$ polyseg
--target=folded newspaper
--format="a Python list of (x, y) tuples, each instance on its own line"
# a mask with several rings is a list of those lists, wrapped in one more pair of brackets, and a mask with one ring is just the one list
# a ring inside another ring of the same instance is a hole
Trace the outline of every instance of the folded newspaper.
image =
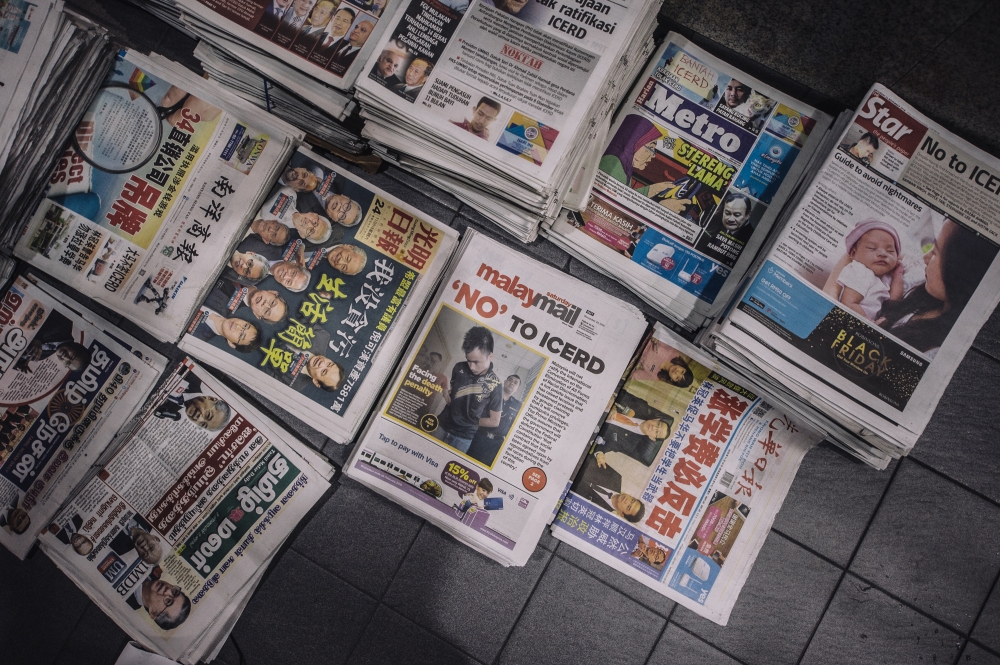
[(1000, 299), (1000, 262), (996, 261), (1000, 234), (1000, 205), (996, 196), (1000, 161), (943, 129), (879, 83), (873, 86), (804, 194), (752, 274), (732, 311), (704, 338), (717, 354), (756, 378), (774, 394), (798, 401), (804, 412), (835, 441), (876, 467), (885, 467), (891, 458), (907, 454), (923, 431), (960, 361)]
[(550, 0), (411, 0), (400, 5), (357, 82), (357, 95), (367, 122), (363, 135), (375, 141), (375, 151), (467, 201), (492, 220), (526, 242), (535, 238), (540, 220), (557, 216), (596, 137), (602, 142), (612, 111), (650, 51), (659, 2), (648, 0), (607, 3), (585, 0), (563, 3)]
[(823, 435), (772, 403), (739, 377), (724, 370), (698, 350), (658, 324), (596, 436), (552, 525), (553, 535), (706, 618), (724, 626), (805, 454)]
[(228, 261), (228, 265), (188, 323), (180, 348), (268, 395), (269, 399), (335, 440), (346, 444), (357, 434), (404, 349), (420, 313), (432, 295), (458, 242), (458, 232), (306, 150), (295, 153)]
[(830, 123), (829, 116), (768, 86), (698, 48), (676, 33), (670, 33), (635, 85), (615, 121), (607, 144), (592, 162), (597, 175), (588, 207), (581, 213), (568, 209), (541, 229), (546, 237), (602, 272), (612, 276), (687, 329), (696, 330), (718, 315), (736, 290)]
[(16, 246), (16, 255), (131, 320), (163, 340), (176, 341), (220, 269), (225, 256), (275, 180), (301, 135), (293, 128), (160, 57), (122, 51), (51, 176), (45, 198)]
[(0, 543), (23, 559), (67, 497), (78, 488), (90, 470), (101, 463), (118, 427), (139, 410), (166, 365), (164, 358), (62, 295), (36, 284), (30, 274), (16, 277), (0, 297), (0, 476)]
[(387, 394), (345, 467), (347, 474), (435, 524), (473, 548), (505, 565), (525, 565), (539, 540), (583, 450), (648, 325), (637, 309), (470, 230)]
[(7, 0), (0, 10), (0, 172), (0, 219), (5, 220), (0, 235), (0, 247), (9, 252), (40, 200), (42, 193), (38, 187), (55, 165), (59, 151), (65, 144), (104, 77), (114, 57), (114, 49), (108, 41), (105, 29), (70, 11), (64, 11), (63, 2)]
[(113, 446), (116, 454), (63, 507), (40, 538), (42, 550), (135, 641), (183, 664), (214, 659), (280, 545), (328, 488), (333, 467), (191, 362), (183, 362), (138, 415), (120, 431)]

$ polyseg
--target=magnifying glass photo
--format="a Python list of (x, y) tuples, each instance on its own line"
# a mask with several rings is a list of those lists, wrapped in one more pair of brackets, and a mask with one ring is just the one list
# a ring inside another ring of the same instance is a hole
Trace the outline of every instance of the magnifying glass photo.
[(163, 121), (183, 106), (190, 95), (185, 95), (181, 100), (169, 107), (157, 106), (145, 94), (124, 83), (111, 83), (103, 86), (99, 91), (72, 138), (73, 147), (83, 159), (96, 168), (107, 173), (118, 174), (131, 172), (143, 166), (155, 156), (163, 136)]

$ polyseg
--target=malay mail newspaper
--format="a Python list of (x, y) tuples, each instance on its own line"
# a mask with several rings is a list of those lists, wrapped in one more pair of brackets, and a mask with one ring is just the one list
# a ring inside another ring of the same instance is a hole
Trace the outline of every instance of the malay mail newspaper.
[(552, 524), (553, 535), (712, 621), (724, 626), (805, 453), (823, 436), (769, 401), (728, 372), (720, 373), (718, 365), (658, 323), (596, 436)]
[[(133, 340), (130, 348), (21, 275), (5, 289), (0, 297), (0, 542), (18, 557), (26, 556), (38, 536), (68, 496), (82, 483), (87, 472), (98, 463), (120, 425), (140, 408), (166, 364), (162, 357)], [(136, 359), (134, 351), (144, 356)]]
[(944, 130), (879, 83), (874, 85), (865, 97), (835, 149), (826, 160), (727, 319), (715, 333), (719, 352), (743, 360), (853, 432), (859, 441), (881, 450), (883, 459), (907, 453), (925, 427), (955, 369), (1000, 298), (1000, 264), (995, 260), (1000, 240), (1000, 161)]
[(50, 522), (40, 540), (46, 554), (124, 630), (143, 645), (185, 664), (214, 658), (279, 545), (327, 489), (334, 468), (189, 360), (185, 360), (114, 442), (117, 452)]
[(177, 0), (177, 5), (186, 13), (191, 14), (229, 34), (228, 40), (234, 39), (280, 60), (327, 84), (344, 91), (351, 89), (371, 51), (384, 29), (383, 12), (392, 17), (400, 0), (256, 0)]
[(162, 58), (123, 51), (52, 173), (47, 194), (16, 246), (16, 255), (132, 320), (162, 340), (176, 341), (244, 221), (266, 193), (299, 136), (296, 130)]
[(689, 329), (701, 327), (707, 319), (716, 316), (734, 292), (831, 120), (827, 115), (765, 85), (703, 51), (675, 33), (670, 33), (620, 110), (601, 155), (590, 202), (583, 212), (564, 211), (546, 235), (597, 265)]
[(458, 242), (457, 232), (306, 150), (296, 151), (229, 259), (227, 266), (189, 322), (180, 348), (260, 390), (265, 388), (270, 398), (314, 427), (343, 443), (354, 438), (403, 350), (420, 313), (433, 293)]
[(346, 466), (347, 474), (436, 524), (460, 540), (506, 566), (526, 564), (587, 442), (648, 324), (638, 310), (477, 233), (469, 231), (390, 388)]
[[(586, 0), (559, 3), (554, 0), (410, 0), (400, 6), (359, 79), (357, 86), (397, 116), (408, 119), (407, 130), (414, 140), (427, 131), (438, 141), (492, 165), (494, 170), (511, 172), (508, 179), (533, 184), (535, 206), (546, 201), (548, 184), (557, 181), (570, 164), (563, 156), (584, 147), (572, 143), (601, 97), (601, 87), (622, 64), (616, 58), (603, 56), (617, 53), (619, 45), (632, 37), (649, 4), (640, 0), (609, 3)], [(440, 164), (447, 171), (448, 157), (439, 151), (418, 155), (421, 159)]]

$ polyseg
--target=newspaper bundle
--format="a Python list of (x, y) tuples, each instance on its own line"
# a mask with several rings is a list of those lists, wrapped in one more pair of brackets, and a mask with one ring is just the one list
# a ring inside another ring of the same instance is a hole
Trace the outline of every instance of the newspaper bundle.
[(708, 619), (724, 626), (805, 454), (824, 437), (796, 417), (768, 403), (768, 399), (658, 324), (595, 438), (553, 522), (553, 535)]
[(628, 0), (617, 4), (592, 0), (408, 0), (400, 6), (357, 82), (357, 95), (367, 122), (363, 135), (373, 140), (378, 153), (453, 193), (522, 240), (534, 240), (540, 220), (554, 218), (571, 191), (581, 164), (587, 161), (595, 139), (602, 143), (611, 113), (652, 48), (651, 38), (659, 3), (654, 0)]
[(582, 213), (567, 210), (541, 230), (545, 236), (604, 273), (621, 280), (623, 284), (688, 329), (698, 329), (723, 309), (749, 268), (789, 194), (831, 122), (828, 116), (763, 84), (695, 46), (676, 33), (670, 33), (630, 93), (596, 162), (596, 179), (590, 202)]
[(113, 58), (114, 50), (109, 43), (104, 29), (69, 11), (64, 11), (62, 2), (47, 0), (6, 0), (0, 7), (0, 218), (5, 222), (0, 232), (0, 246), (9, 251), (40, 200), (42, 194), (37, 185), (53, 167), (60, 149), (65, 143), (104, 76)]
[(280, 545), (327, 489), (334, 469), (316, 453), (299, 442), (188, 360), (174, 371), (144, 410), (117, 435), (114, 456), (66, 504), (39, 539), (43, 550), (67, 576), (136, 641), (172, 659), (191, 664), (214, 659)]
[(18, 276), (0, 296), (0, 492), (0, 542), (18, 557), (24, 558), (66, 498), (83, 482), (88, 471), (100, 463), (118, 427), (140, 409), (165, 366), (165, 359), (70, 301), (35, 284), (30, 276)]
[(189, 322), (179, 347), (268, 395), (271, 400), (340, 443), (347, 443), (357, 434), (403, 350), (418, 317), (434, 291), (458, 242), (457, 232), (306, 150), (295, 153), (228, 261), (228, 265)]
[(278, 175), (300, 135), (291, 127), (218, 89), (166, 59), (122, 51), (49, 178), (47, 194), (15, 247), (17, 256), (125, 316), (164, 341), (177, 340), (221, 265), (222, 259)]
[(636, 309), (470, 230), (387, 394), (345, 468), (345, 473), (435, 524), (468, 545), (505, 565), (524, 565), (534, 549), (582, 453), (648, 324)]
[(1000, 263), (996, 260), (1000, 235), (1000, 161), (949, 133), (880, 84), (873, 85), (853, 117), (756, 268), (732, 310), (705, 338), (718, 354), (758, 379), (774, 394), (801, 402), (804, 415), (826, 430), (831, 438), (874, 466), (884, 468), (891, 458), (907, 454), (923, 431), (961, 359), (1000, 298)]

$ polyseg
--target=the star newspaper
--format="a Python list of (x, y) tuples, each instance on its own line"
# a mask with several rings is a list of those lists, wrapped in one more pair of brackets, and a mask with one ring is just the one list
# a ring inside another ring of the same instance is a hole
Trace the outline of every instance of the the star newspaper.
[(487, 216), (527, 241), (535, 238), (540, 218), (556, 216), (574, 175), (575, 164), (605, 123), (628, 83), (643, 64), (636, 57), (653, 32), (656, 3), (641, 0), (607, 3), (594, 0), (409, 0), (400, 6), (358, 80), (358, 96), (363, 105), (362, 116), (368, 119), (363, 135), (412, 157), (399, 156), (401, 163), (447, 189), (472, 197)]
[(719, 313), (735, 291), (831, 121), (827, 115), (764, 84), (698, 48), (676, 33), (671, 32), (631, 91), (610, 132), (609, 139), (595, 160), (598, 168), (589, 204), (582, 213), (566, 210), (542, 231), (548, 238), (624, 284), (689, 329), (697, 329)]
[(228, 49), (228, 43), (249, 51), (251, 63), (255, 64), (278, 60), (270, 67), (285, 65), (299, 70), (315, 80), (313, 87), (323, 87), (319, 82), (345, 92), (352, 88), (375, 44), (385, 29), (385, 16), (392, 17), (401, 0), (252, 0), (177, 0), (176, 4), (184, 13), (183, 20), (192, 30), (223, 49)]
[(0, 542), (17, 556), (23, 559), (64, 501), (83, 482), (89, 470), (99, 464), (118, 427), (140, 409), (166, 364), (160, 355), (66, 299), (38, 286), (29, 274), (16, 277), (0, 297)]
[(308, 151), (301, 150), (293, 156), (231, 256), (227, 267), (189, 322), (180, 348), (260, 390), (265, 388), (269, 398), (336, 441), (347, 443), (357, 434), (400, 356), (425, 304), (432, 295), (458, 242), (458, 232)]
[(345, 468), (348, 475), (434, 523), (463, 542), (504, 565), (524, 565), (532, 553), (580, 457), (648, 324), (637, 309), (470, 230), (386, 395)]
[(806, 452), (823, 436), (783, 409), (774, 406), (741, 379), (724, 370), (698, 350), (658, 324), (594, 439), (552, 525), (553, 535), (706, 618), (724, 625)]
[(133, 321), (161, 339), (173, 342), (179, 337), (233, 243), (277, 176), (301, 134), (290, 126), (162, 58), (123, 50), (50, 177), (48, 193), (16, 246), (16, 255)]
[(1000, 298), (1000, 262), (996, 261), (1000, 231), (1000, 161), (943, 129), (885, 87), (876, 83), (864, 98), (851, 121), (762, 260), (729, 315), (718, 324), (706, 341), (722, 356), (766, 382), (769, 391), (802, 401), (806, 417), (831, 419), (843, 433), (830, 432), (831, 437), (869, 463), (884, 468), (892, 457), (906, 455), (922, 432), (962, 358)]
[(211, 660), (217, 654), (278, 547), (328, 488), (333, 469), (327, 462), (187, 359), (173, 372), (140, 414), (120, 432), (114, 444), (116, 453), (53, 519), (40, 539), (42, 550), (135, 641), (184, 664)]

